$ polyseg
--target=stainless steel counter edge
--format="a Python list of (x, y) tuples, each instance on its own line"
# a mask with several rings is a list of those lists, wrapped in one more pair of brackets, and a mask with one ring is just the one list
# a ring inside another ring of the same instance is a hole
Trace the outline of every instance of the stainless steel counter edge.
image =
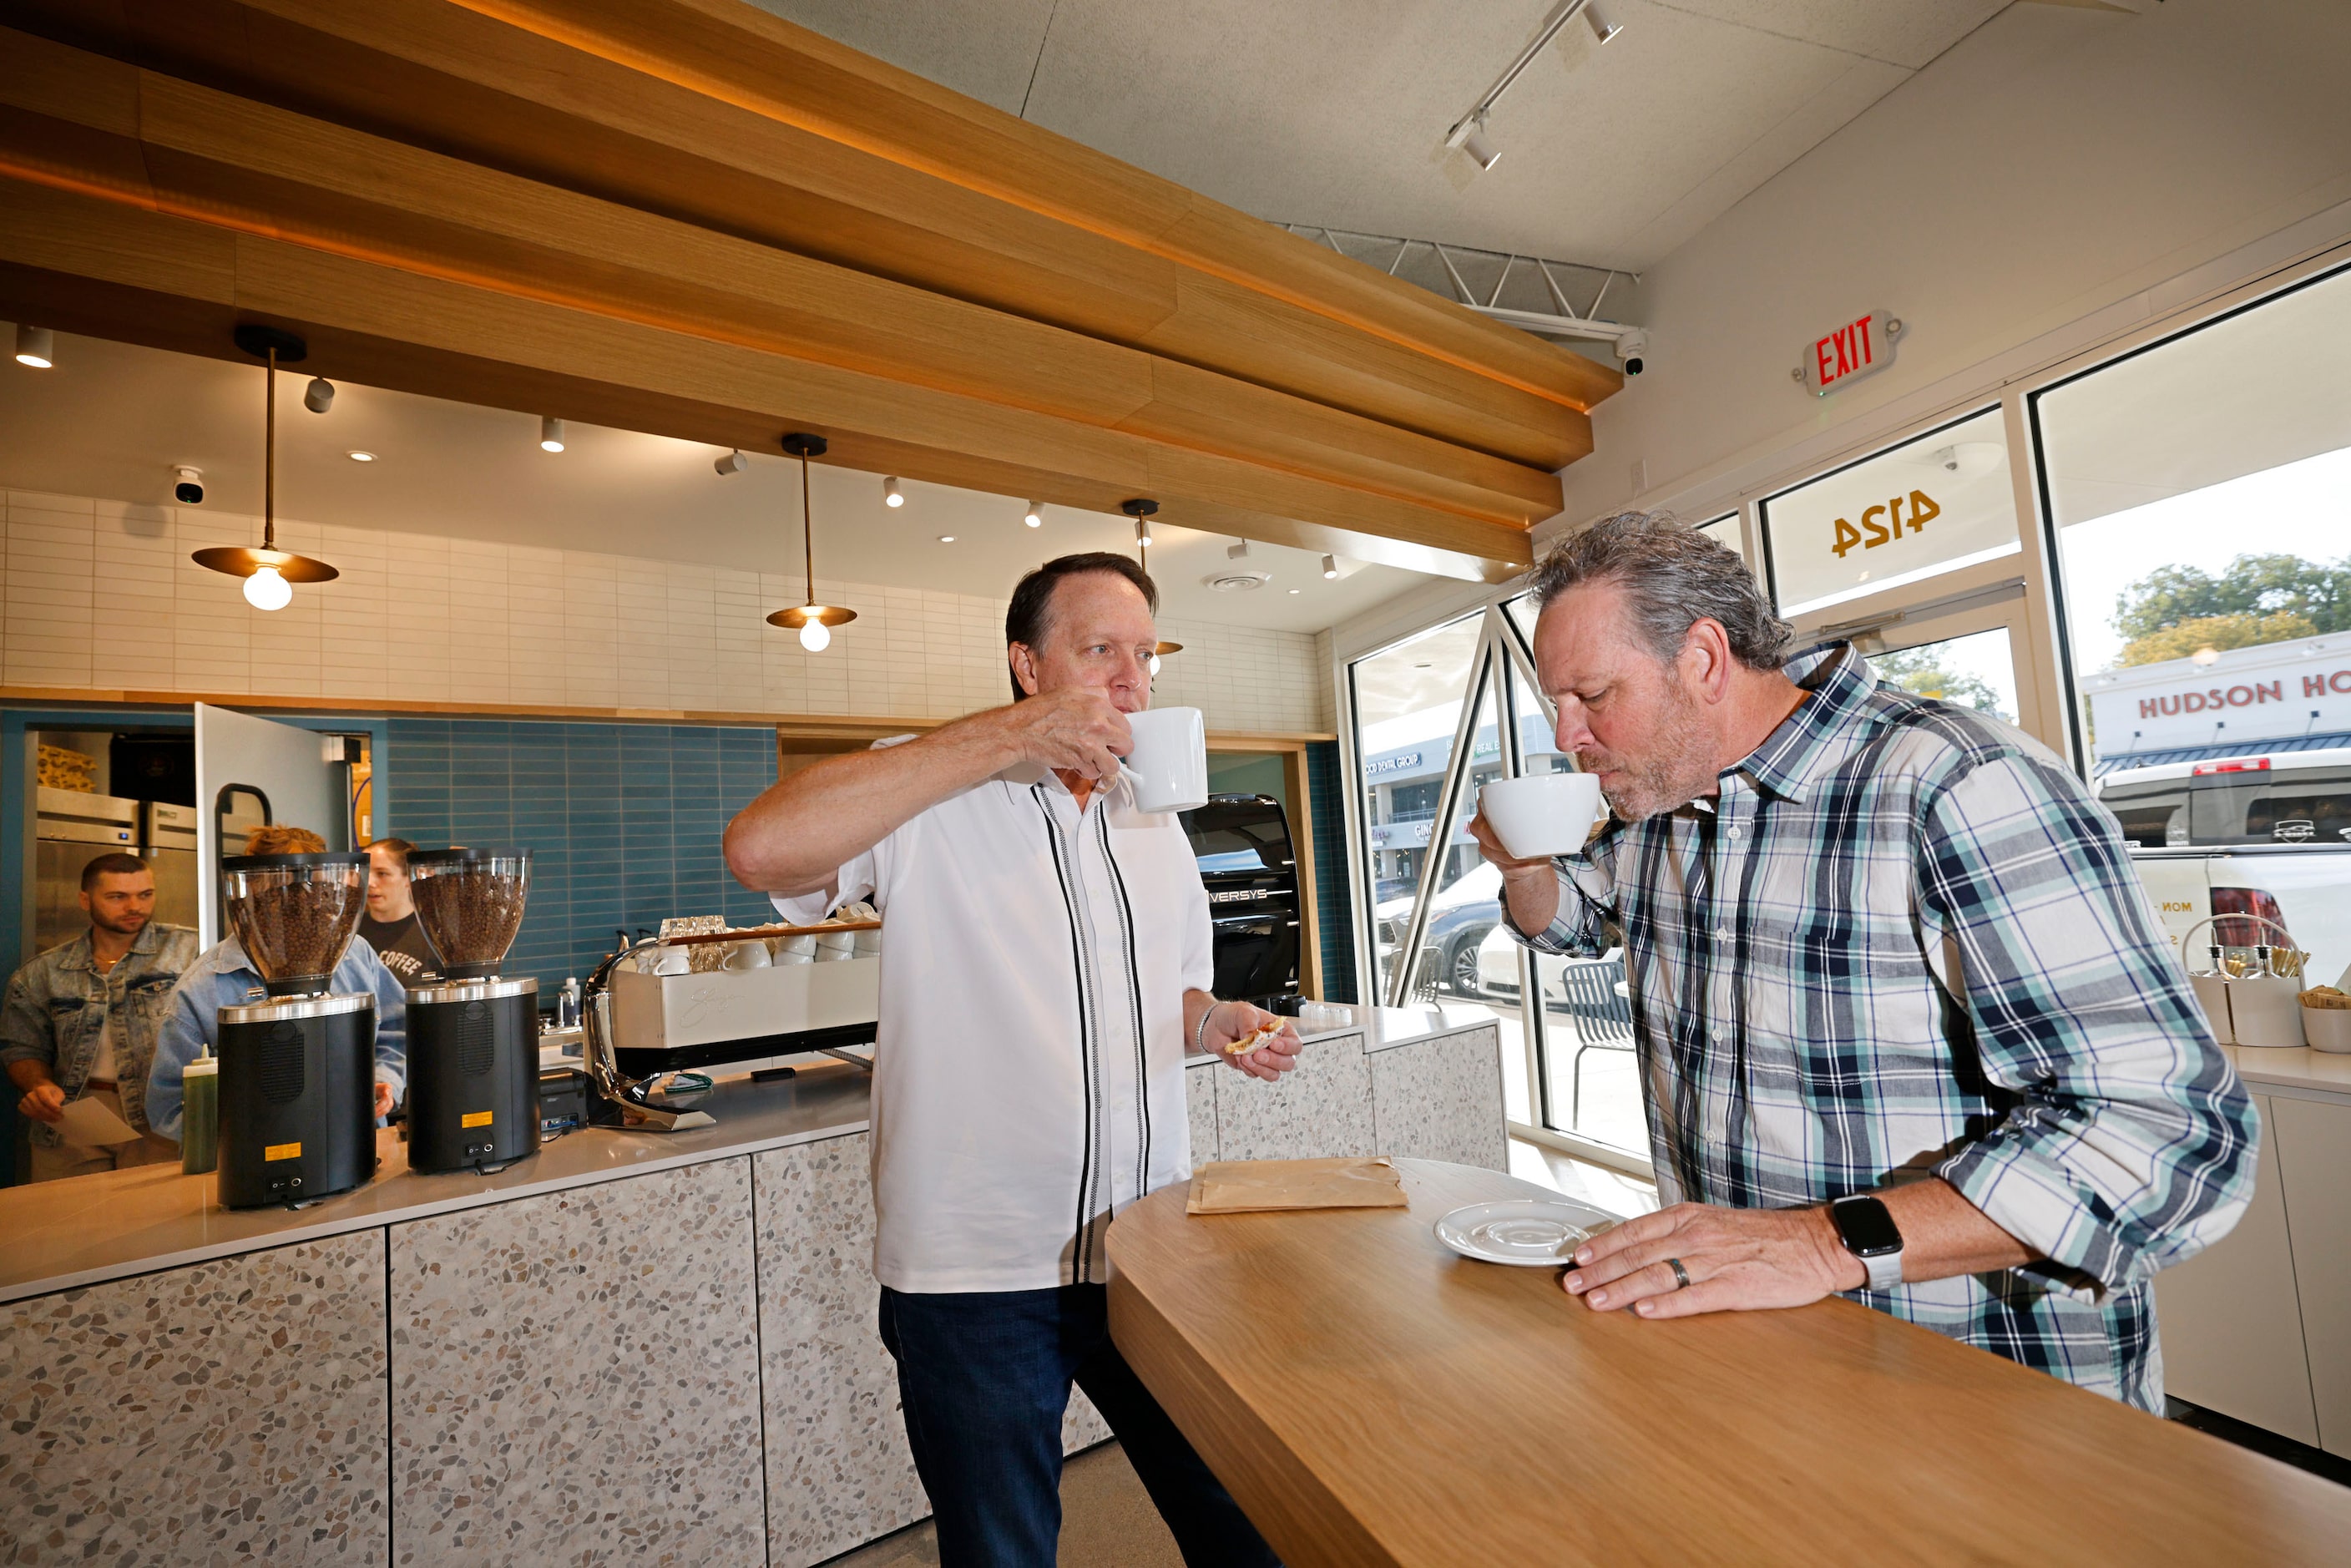
[[(215, 1177), (182, 1176), (176, 1166), (150, 1166), (0, 1190), (0, 1304), (196, 1263), (868, 1131), (869, 1076), (848, 1065), (813, 1070), (784, 1083), (728, 1085), (708, 1106), (717, 1124), (675, 1134), (587, 1128), (553, 1141), (534, 1156), (496, 1175), (421, 1175), (405, 1169), (404, 1146), (388, 1131), (378, 1134), (383, 1164), (371, 1182), (307, 1209), (225, 1210), (214, 1201)], [(187, 1240), (162, 1239), (175, 1228), (187, 1232)]]

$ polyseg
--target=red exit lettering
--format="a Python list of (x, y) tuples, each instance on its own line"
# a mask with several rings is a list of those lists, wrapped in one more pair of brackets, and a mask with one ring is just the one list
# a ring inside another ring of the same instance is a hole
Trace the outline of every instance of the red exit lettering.
[(1874, 312), (1845, 325), (1818, 340), (1813, 347), (1816, 386), (1824, 389), (1850, 375), (1876, 366), (1877, 355), (1873, 329)]

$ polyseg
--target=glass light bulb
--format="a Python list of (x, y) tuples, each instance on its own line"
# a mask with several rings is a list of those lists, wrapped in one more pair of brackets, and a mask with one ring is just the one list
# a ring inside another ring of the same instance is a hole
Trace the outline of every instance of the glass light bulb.
[(245, 579), (242, 595), (254, 608), (266, 612), (281, 610), (290, 602), (292, 596), (291, 587), (276, 568), (265, 567)]
[(811, 619), (803, 624), (799, 632), (799, 640), (803, 648), (810, 653), (820, 653), (829, 646), (831, 640), (830, 629), (821, 621)]

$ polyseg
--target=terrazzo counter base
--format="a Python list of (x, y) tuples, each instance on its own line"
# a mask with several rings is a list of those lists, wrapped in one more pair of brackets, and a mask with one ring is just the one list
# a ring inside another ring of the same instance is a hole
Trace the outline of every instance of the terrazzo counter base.
[[(154, 1166), (0, 1193), (0, 1562), (17, 1563), (316, 1563), (439, 1565), (632, 1561), (805, 1568), (928, 1515), (904, 1441), (893, 1368), (876, 1334), (866, 1075), (843, 1064), (769, 1086), (731, 1082), (708, 1103), (717, 1124), (678, 1135), (590, 1129), (495, 1176), (413, 1174), (388, 1133), (376, 1181), (303, 1210), (219, 1210), (212, 1180)], [(1497, 1030), (1479, 1009), (1318, 1032), (1286, 1081), (1268, 1085), (1204, 1058), (1186, 1064), (1194, 1160), (1383, 1152), (1507, 1167)], [(1081, 1394), (1064, 1418), (1065, 1448), (1087, 1448), (1110, 1433)]]

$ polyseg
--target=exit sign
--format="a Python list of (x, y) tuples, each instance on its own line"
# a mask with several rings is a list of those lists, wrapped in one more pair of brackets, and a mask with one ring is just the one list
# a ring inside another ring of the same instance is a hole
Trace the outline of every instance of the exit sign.
[(1820, 396), (1886, 368), (1894, 361), (1896, 341), (1902, 330), (1902, 323), (1885, 311), (1873, 311), (1830, 331), (1808, 345), (1793, 377)]

